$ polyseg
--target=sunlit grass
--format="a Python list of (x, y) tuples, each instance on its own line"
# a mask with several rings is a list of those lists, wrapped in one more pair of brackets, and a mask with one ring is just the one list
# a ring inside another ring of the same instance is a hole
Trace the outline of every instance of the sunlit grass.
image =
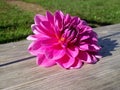
[(84, 19), (90, 23), (90, 25), (94, 27), (99, 26), (107, 25), (111, 24), (120, 23), (120, 0), (24, 0), (22, 1), (30, 2), (42, 5), (47, 10), (49, 10), (53, 12), (57, 10), (61, 10), (65, 13), (70, 13), (72, 15), (78, 16), (82, 18), (83, 19)]
[(8, 42), (22, 40), (20, 39), (25, 39), (31, 32), (30, 26), (33, 21), (33, 14), (29, 12), (23, 11), (20, 9), (14, 6), (11, 6), (7, 4), (4, 0), (0, 0), (0, 43), (4, 43)]
[[(61, 10), (65, 13), (68, 13), (74, 16), (78, 16), (83, 19), (84, 19), (93, 27), (108, 25), (113, 24), (120, 23), (120, 0), (22, 0), (24, 1), (38, 4), (40, 5), (47, 10), (49, 10), (52, 12), (56, 11), (57, 10)], [(9, 42), (16, 41), (24, 39), (25, 39), (31, 32), (32, 34), (30, 26), (33, 22), (33, 17), (34, 17), (32, 12), (24, 11), (19, 8), (15, 6), (8, 5), (5, 1), (6, 0), (0, 0), (0, 44), (3, 43)]]

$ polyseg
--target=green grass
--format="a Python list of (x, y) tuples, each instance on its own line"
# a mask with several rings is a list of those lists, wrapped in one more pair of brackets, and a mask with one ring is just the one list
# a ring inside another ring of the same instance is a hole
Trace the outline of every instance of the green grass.
[(72, 15), (78, 16), (82, 18), (83, 19), (84, 19), (88, 22), (89, 22), (90, 25), (94, 27), (99, 26), (107, 25), (111, 24), (120, 23), (120, 0), (24, 0), (22, 1), (30, 2), (42, 5), (47, 10), (49, 10), (53, 12), (56, 10), (61, 10), (65, 13), (70, 13)]
[(0, 44), (2, 43), (13, 42), (11, 41), (16, 41), (24, 39), (31, 33), (32, 33), (30, 27), (31, 23), (33, 23), (33, 15), (32, 13), (21, 10), (18, 8), (17, 7), (8, 5), (4, 0), (0, 0)]
[[(39, 4), (44, 8), (53, 12), (57, 10), (61, 10), (65, 13), (68, 13), (74, 16), (78, 16), (83, 19), (84, 19), (93, 27), (101, 26), (106, 25), (114, 24), (116, 23), (120, 23), (120, 0), (22, 0), (24, 1)], [(32, 33), (31, 30), (30, 26), (33, 22), (33, 16), (34, 14), (30, 12), (24, 11), (17, 7), (9, 5), (4, 1), (6, 0), (0, 0), (0, 44), (9, 42), (16, 41), (24, 39), (30, 34)]]

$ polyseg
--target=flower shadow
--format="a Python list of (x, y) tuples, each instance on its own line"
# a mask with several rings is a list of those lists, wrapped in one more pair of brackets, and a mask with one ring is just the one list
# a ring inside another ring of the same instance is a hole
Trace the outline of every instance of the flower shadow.
[(100, 52), (100, 54), (104, 57), (113, 55), (112, 54), (111, 50), (112, 51), (115, 51), (117, 47), (120, 47), (118, 45), (120, 44), (116, 41), (118, 40), (112, 40), (112, 37), (116, 35), (120, 34), (120, 31), (119, 33), (115, 33), (110, 35), (99, 38), (99, 44), (102, 48)]
[(28, 57), (16, 60), (9, 62), (5, 62), (7, 63), (0, 64), (0, 68), (1, 67), (13, 64), (24, 61), (29, 60), (33, 58), (35, 58), (35, 56), (30, 56)]

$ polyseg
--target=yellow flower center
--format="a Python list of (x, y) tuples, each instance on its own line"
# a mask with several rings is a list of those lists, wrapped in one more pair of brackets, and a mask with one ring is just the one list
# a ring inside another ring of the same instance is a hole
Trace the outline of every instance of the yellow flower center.
[(63, 42), (65, 39), (64, 37), (61, 37), (60, 40), (61, 41)]

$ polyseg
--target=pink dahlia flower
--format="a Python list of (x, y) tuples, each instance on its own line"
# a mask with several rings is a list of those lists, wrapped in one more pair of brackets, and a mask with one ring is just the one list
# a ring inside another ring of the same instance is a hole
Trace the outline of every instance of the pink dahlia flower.
[(57, 64), (58, 65), (64, 68), (68, 69), (75, 68), (79, 68), (85, 63), (93, 64), (97, 62), (100, 57), (98, 54), (100, 47), (98, 44), (97, 34), (93, 31), (91, 27), (87, 25), (87, 23), (83, 20), (82, 20), (78, 17), (71, 16), (68, 14), (64, 14), (60, 11), (56, 11), (54, 15), (53, 15), (49, 12), (46, 13), (46, 16), (43, 16), (39, 14), (36, 15), (34, 19), (35, 25), (34, 23), (31, 27), (34, 34), (27, 37), (28, 40), (33, 40), (33, 41), (28, 48), (29, 52), (33, 55), (37, 56), (37, 61), (36, 61), (38, 65), (46, 67), (49, 67)]

